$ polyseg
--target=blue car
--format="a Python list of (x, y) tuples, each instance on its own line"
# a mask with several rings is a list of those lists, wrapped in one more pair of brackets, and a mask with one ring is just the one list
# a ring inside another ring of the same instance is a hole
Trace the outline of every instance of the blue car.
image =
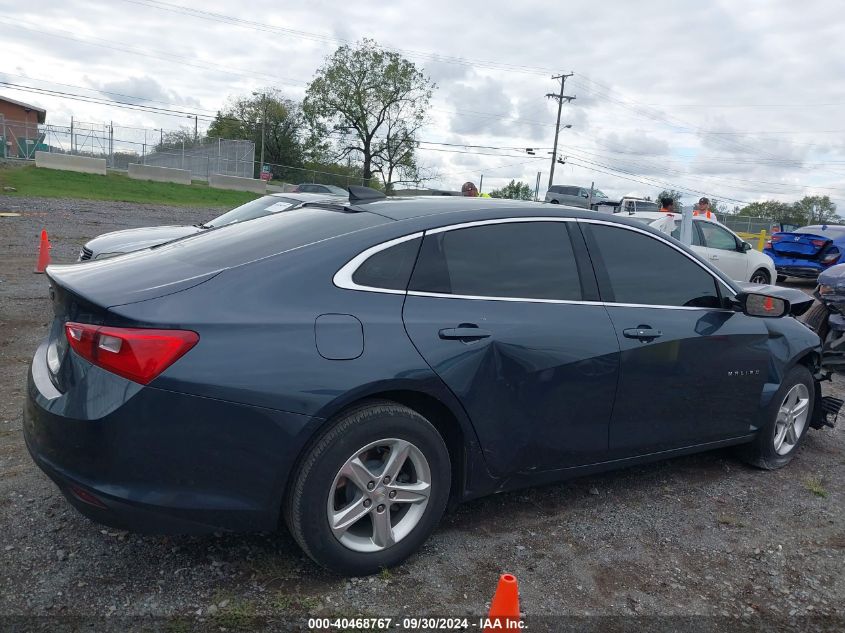
[(792, 317), (813, 300), (798, 289), (736, 284), (674, 239), (636, 221), (548, 204), (465, 197), (384, 198), (372, 190), (350, 187), (350, 195), (105, 260), (47, 268), (54, 319), (30, 366), (23, 424), (28, 451), (74, 506), (97, 522), (142, 532), (269, 531), (285, 524), (304, 551), (317, 562), (342, 574), (368, 574), (399, 563), (418, 549), (437, 525), (447, 505), (497, 492), (725, 446), (736, 446), (746, 461), (769, 470), (790, 462), (809, 428), (823, 425), (818, 335)]
[(842, 256), (845, 251), (845, 225), (812, 225), (799, 228), (791, 232), (779, 232), (772, 235), (763, 252), (772, 258), (778, 275), (778, 281), (782, 281), (787, 277), (795, 277), (815, 280), (821, 272), (834, 265), (843, 261)]

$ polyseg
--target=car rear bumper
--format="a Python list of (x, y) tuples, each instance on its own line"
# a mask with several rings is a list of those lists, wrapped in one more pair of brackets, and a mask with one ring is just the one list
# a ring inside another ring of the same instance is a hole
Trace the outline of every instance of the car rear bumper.
[(830, 266), (816, 261), (803, 258), (793, 258), (781, 256), (776, 254), (770, 250), (763, 251), (772, 258), (777, 272), (780, 275), (810, 279), (814, 279)]
[(214, 531), (268, 531), (276, 529), (287, 476), (299, 450), (298, 439), (311, 418), (267, 409), (172, 392), (126, 382), (124, 401), (113, 387), (118, 378), (93, 366), (80, 384), (62, 394), (55, 389), (47, 373), (45, 345), (41, 345), (30, 368), (22, 422), (26, 444), (35, 463), (56, 483), (71, 504), (86, 516), (99, 523), (144, 533), (198, 533)]

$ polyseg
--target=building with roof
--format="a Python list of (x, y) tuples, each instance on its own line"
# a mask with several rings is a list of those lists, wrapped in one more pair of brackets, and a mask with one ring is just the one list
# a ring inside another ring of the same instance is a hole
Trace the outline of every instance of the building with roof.
[(39, 124), (44, 124), (46, 120), (46, 110), (42, 108), (0, 95), (0, 157), (27, 158), (32, 158), (35, 150), (43, 142), (44, 134), (39, 129)]

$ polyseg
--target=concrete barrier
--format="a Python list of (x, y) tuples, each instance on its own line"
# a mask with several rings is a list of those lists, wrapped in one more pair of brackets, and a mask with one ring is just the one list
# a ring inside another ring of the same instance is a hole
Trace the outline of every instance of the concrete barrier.
[(35, 161), (36, 167), (61, 170), (106, 175), (107, 171), (106, 159), (91, 158), (67, 154), (55, 153), (35, 151)]
[(178, 184), (191, 185), (191, 171), (183, 169), (144, 165), (130, 163), (128, 166), (128, 176), (133, 179), (144, 180), (159, 182), (169, 182)]
[(209, 186), (213, 188), (245, 191), (262, 194), (266, 194), (266, 182), (259, 179), (214, 174), (209, 176), (208, 180)]

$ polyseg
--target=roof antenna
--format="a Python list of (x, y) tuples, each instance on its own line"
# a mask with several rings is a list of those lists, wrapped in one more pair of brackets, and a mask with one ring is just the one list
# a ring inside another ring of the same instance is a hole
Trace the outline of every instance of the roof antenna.
[(386, 195), (382, 192), (369, 187), (361, 186), (348, 186), (349, 196), (349, 202), (352, 204), (365, 203), (386, 198)]

